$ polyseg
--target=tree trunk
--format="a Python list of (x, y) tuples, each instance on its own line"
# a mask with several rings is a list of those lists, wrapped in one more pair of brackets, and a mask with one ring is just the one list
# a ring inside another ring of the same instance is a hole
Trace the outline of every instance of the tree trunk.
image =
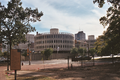
[(93, 56), (93, 67), (94, 65), (94, 54)]
[(9, 68), (11, 59), (11, 40), (10, 38), (9, 49), (10, 51), (8, 51), (8, 62), (6, 63), (8, 63), (7, 67), (7, 71), (9, 71)]
[(114, 65), (114, 55), (112, 53), (112, 62)]

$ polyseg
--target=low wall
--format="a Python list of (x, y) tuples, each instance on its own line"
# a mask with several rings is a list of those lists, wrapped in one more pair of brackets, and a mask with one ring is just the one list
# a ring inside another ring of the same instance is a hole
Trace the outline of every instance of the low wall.
[[(68, 57), (69, 55), (70, 57), (70, 53), (54, 53), (48, 58), (51, 59), (64, 59)], [(44, 57), (39, 53), (31, 53), (31, 60), (40, 60), (45, 59), (45, 55)], [(21, 60), (24, 61), (28, 61), (29, 60), (29, 56), (26, 57), (22, 56), (21, 55)]]

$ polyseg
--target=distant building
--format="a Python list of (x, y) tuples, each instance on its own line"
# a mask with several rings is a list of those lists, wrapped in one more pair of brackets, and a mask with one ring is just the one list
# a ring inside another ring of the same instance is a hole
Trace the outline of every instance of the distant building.
[(3, 52), (7, 52), (8, 48), (8, 45), (4, 43), (3, 42), (1, 51)]
[(70, 51), (74, 46), (74, 35), (70, 33), (66, 33), (62, 32), (60, 34), (59, 29), (55, 28), (51, 28), (53, 29), (50, 29), (50, 33), (38, 33), (38, 31), (35, 37), (35, 41), (34, 50), (38, 52), (40, 51), (44, 51), (43, 50), (48, 48), (52, 48), (55, 53), (58, 49), (59, 51), (60, 52), (70, 52)]
[(26, 36), (25, 36), (27, 41), (29, 42), (23, 43), (18, 44), (18, 48), (22, 50), (27, 50), (28, 48), (28, 44), (32, 44), (30, 46), (30, 51), (34, 51), (34, 35), (32, 34), (26, 34)]
[(85, 35), (86, 34), (82, 31), (80, 31), (76, 34), (75, 35), (75, 39), (78, 40), (86, 40)]
[(34, 35), (32, 34), (28, 34), (24, 37), (26, 37), (27, 41), (32, 42), (34, 42)]
[(94, 35), (89, 35), (88, 38), (88, 40), (76, 40), (75, 47), (79, 48), (80, 47), (88, 49), (87, 50), (91, 48), (94, 48), (95, 47), (94, 43), (97, 41), (94, 39)]
[(95, 40), (94, 35), (89, 35), (88, 38), (88, 40)]
[(86, 40), (87, 43), (89, 48), (90, 49), (95, 47), (94, 43), (96, 42), (95, 38), (94, 40)]

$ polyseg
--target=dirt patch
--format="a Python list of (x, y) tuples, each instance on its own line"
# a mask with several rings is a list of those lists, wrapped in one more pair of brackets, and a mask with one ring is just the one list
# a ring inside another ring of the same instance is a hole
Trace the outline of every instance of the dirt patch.
[(7, 66), (7, 62), (0, 62), (0, 66)]
[[(110, 64), (100, 65), (88, 67), (73, 67), (73, 69), (69, 69), (69, 70), (64, 68), (54, 69), (49, 69), (34, 71), (29, 72), (31, 73), (25, 73), (24, 75), (18, 74), (17, 77), (18, 79), (23, 80), (44, 80), (44, 79), (41, 79), (43, 78), (47, 78), (49, 79), (45, 79), (46, 80), (120, 80), (120, 63), (116, 63), (114, 64)], [(28, 79), (25, 78), (28, 77)], [(43, 77), (40, 77), (41, 76)]]

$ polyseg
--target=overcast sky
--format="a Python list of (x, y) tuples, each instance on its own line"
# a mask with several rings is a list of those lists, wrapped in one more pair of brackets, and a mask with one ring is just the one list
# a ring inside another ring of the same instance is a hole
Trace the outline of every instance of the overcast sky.
[[(29, 7), (31, 7), (33, 9), (38, 8), (38, 10), (43, 12), (44, 15), (41, 17), (41, 21), (40, 22), (32, 23), (32, 27), (33, 25), (36, 29), (36, 31), (34, 33), (35, 35), (37, 31), (40, 33), (44, 33), (49, 32), (51, 28), (58, 28), (60, 32), (66, 32), (74, 34), (78, 32), (79, 31), (84, 31), (82, 32), (86, 33), (86, 38), (88, 38), (88, 35), (95, 35), (95, 38), (102, 34), (105, 29), (100, 23), (99, 21), (100, 17), (104, 16), (106, 15), (106, 11), (109, 6), (109, 4), (107, 4), (102, 8), (98, 8), (98, 6), (97, 4), (93, 4), (93, 0), (20, 0), (22, 1), (22, 5), (24, 8)], [(0, 0), (1, 3), (2, 1), (2, 4), (7, 5), (8, 1), (11, 1), (9, 0)]]

